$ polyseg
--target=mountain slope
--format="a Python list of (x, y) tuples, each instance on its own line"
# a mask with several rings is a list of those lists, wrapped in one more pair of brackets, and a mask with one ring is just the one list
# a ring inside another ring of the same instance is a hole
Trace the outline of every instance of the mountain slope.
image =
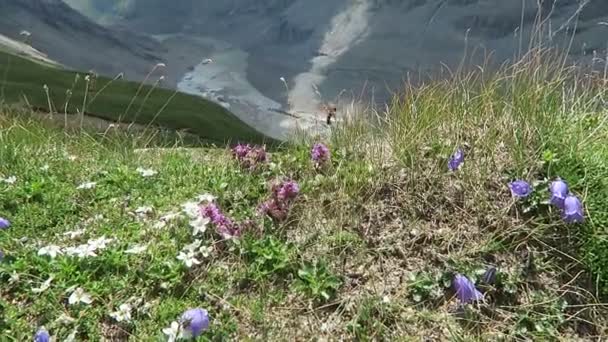
[[(54, 112), (57, 115), (67, 115), (85, 112), (89, 115), (113, 121), (136, 122), (144, 125), (151, 124), (178, 130), (185, 130), (207, 140), (215, 142), (225, 142), (238, 140), (263, 142), (265, 137), (248, 126), (224, 108), (202, 98), (172, 91), (155, 86), (144, 86), (140, 89), (139, 83), (99, 77), (94, 81), (88, 81), (74, 72), (59, 69), (34, 62), (22, 57), (0, 51), (0, 61), (9, 61), (0, 65), (0, 75), (4, 75), (0, 82), (0, 99), (7, 103), (21, 102), (39, 110)], [(159, 85), (158, 76), (154, 75), (157, 84)], [(49, 111), (49, 102), (52, 107)]]

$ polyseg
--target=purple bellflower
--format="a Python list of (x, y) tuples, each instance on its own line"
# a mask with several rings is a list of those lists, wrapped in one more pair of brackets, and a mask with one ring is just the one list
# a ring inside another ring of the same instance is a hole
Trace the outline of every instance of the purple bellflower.
[(565, 182), (559, 179), (554, 181), (550, 184), (550, 188), (551, 196), (550, 202), (558, 208), (563, 209), (564, 207), (564, 201), (569, 194), (569, 190), (568, 186)]
[(528, 197), (532, 192), (532, 188), (530, 184), (527, 182), (523, 180), (517, 180), (512, 182), (508, 185), (513, 197), (522, 198)]
[(464, 161), (464, 152), (460, 148), (456, 150), (456, 151), (451, 157), (448, 162), (448, 167), (450, 171), (455, 171), (459, 169), (461, 165)]
[(0, 217), (0, 230), (6, 229), (10, 227), (11, 225), (10, 221), (7, 220), (7, 219)]
[(564, 201), (564, 206), (562, 214), (564, 221), (568, 223), (584, 223), (584, 218), (583, 207), (581, 201), (577, 197), (573, 196), (567, 196)]
[(44, 327), (40, 327), (34, 336), (34, 342), (50, 342), (51, 340), (50, 334), (49, 333)]
[(181, 317), (181, 322), (184, 332), (191, 337), (195, 338), (201, 335), (205, 331), (209, 328), (210, 323), (210, 319), (207, 310), (199, 308), (186, 310)]
[(460, 274), (456, 274), (454, 281), (454, 286), (456, 293), (456, 295), (461, 303), (465, 304), (474, 302), (483, 299), (483, 294), (477, 290), (473, 282), (470, 281), (467, 277)]

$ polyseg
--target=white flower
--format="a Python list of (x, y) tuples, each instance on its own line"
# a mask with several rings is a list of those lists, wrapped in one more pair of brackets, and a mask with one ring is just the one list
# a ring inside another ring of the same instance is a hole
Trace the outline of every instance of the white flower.
[(47, 164), (43, 165), (40, 169), (40, 170), (45, 172), (49, 170), (50, 168), (51, 167)]
[(7, 184), (12, 184), (16, 183), (17, 179), (15, 176), (10, 176), (8, 177), (0, 180), (3, 182)]
[(147, 245), (133, 245), (133, 246), (126, 250), (125, 249), (125, 253), (130, 254), (140, 254), (146, 251), (147, 249)]
[(94, 189), (96, 186), (96, 182), (86, 182), (81, 184), (76, 188), (79, 190), (85, 190)]
[(198, 240), (193, 241), (192, 243), (185, 246), (184, 246), (183, 250), (187, 251), (194, 252), (199, 248), (202, 243), (202, 241), (197, 239)]
[(201, 234), (205, 232), (207, 228), (207, 226), (210, 222), (210, 220), (211, 219), (200, 216), (194, 220), (190, 221), (190, 226), (193, 228), (192, 235), (195, 236), (201, 233)]
[(73, 239), (80, 236), (84, 234), (85, 231), (83, 229), (79, 229), (79, 230), (68, 231), (68, 232), (63, 233), (63, 236), (69, 236), (71, 240), (72, 239)]
[(213, 248), (209, 246), (204, 246), (200, 248), (199, 251), (202, 255), (202, 256), (206, 258), (210, 256), (208, 255), (211, 255)]
[(32, 292), (37, 293), (41, 293), (45, 291), (50, 288), (50, 285), (52, 281), (54, 278), (55, 277), (51, 276), (44, 282), (43, 282), (39, 288), (34, 288), (33, 287)]
[(69, 305), (74, 305), (80, 303), (87, 304), (87, 305), (92, 303), (92, 299), (90, 295), (86, 293), (83, 289), (80, 287), (73, 291), (68, 300)]
[(173, 321), (170, 326), (171, 327), (165, 328), (161, 331), (166, 335), (167, 335), (167, 342), (175, 342), (178, 338), (180, 334), (180, 325), (177, 321)]
[(106, 245), (110, 243), (115, 240), (113, 239), (109, 239), (104, 236), (101, 237), (97, 239), (91, 239), (88, 241), (88, 245), (96, 250), (99, 249), (104, 249), (108, 246)]
[(57, 255), (61, 255), (62, 251), (61, 247), (54, 245), (48, 245), (50, 246), (46, 246), (39, 249), (37, 254), (40, 256), (47, 255), (52, 259), (56, 258)]
[(137, 309), (138, 313), (144, 314), (148, 314), (151, 310), (151, 309), (157, 305), (158, 305), (158, 301), (153, 301), (151, 302), (145, 302), (144, 305), (141, 306)]
[(199, 203), (195, 202), (187, 202), (182, 205), (183, 211), (186, 215), (192, 219), (194, 219), (199, 216), (200, 216), (200, 207)]
[(132, 307), (128, 304), (125, 303), (120, 305), (118, 310), (114, 312), (110, 313), (110, 317), (114, 318), (117, 322), (128, 321), (132, 320), (131, 319), (131, 315)]
[(77, 158), (77, 156), (73, 155), (67, 155), (67, 159), (71, 161), (75, 161)]
[(73, 256), (77, 256), (80, 258), (92, 257), (96, 257), (98, 255), (96, 253), (97, 247), (89, 244), (83, 244), (76, 247), (67, 247), (64, 251), (66, 255)]
[(152, 177), (159, 173), (158, 172), (152, 169), (146, 169), (139, 167), (141, 168), (137, 168), (137, 172), (143, 177)]
[(19, 274), (14, 271), (13, 271), (9, 279), (9, 284), (13, 284), (19, 282), (20, 278)]
[(177, 259), (183, 261), (186, 266), (186, 267), (191, 268), (193, 265), (197, 265), (201, 263), (196, 257), (195, 253), (191, 251), (185, 251), (187, 252), (181, 251), (177, 257)]
[(205, 202), (210, 203), (216, 200), (218, 198), (208, 193), (204, 193), (206, 194), (199, 195), (197, 198), (199, 202), (200, 203)]

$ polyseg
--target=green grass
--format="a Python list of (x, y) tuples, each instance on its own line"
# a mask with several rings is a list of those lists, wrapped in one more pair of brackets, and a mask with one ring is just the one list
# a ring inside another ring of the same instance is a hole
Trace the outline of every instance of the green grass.
[[(212, 142), (244, 141), (261, 142), (268, 139), (247, 125), (223, 107), (201, 98), (165, 89), (159, 86), (158, 80), (162, 72), (162, 68), (157, 68), (150, 78), (151, 85), (142, 86), (138, 83), (102, 77), (97, 78), (94, 90), (85, 95), (87, 89), (91, 89), (92, 85), (84, 79), (86, 74), (63, 70), (47, 66), (15, 55), (0, 51), (0, 100), (6, 103), (20, 103), (49, 112), (49, 99), (54, 115), (59, 116), (84, 112), (92, 116), (115, 121), (128, 122), (135, 122), (145, 125), (153, 124), (173, 129), (184, 129)], [(48, 88), (48, 95), (44, 88), (45, 84)]]
[[(149, 137), (119, 130), (104, 133), (65, 132), (7, 107), (0, 116), (0, 178), (16, 176), (14, 184), (0, 182), (0, 216), (10, 219), (13, 225), (0, 233), (0, 248), (6, 255), (0, 266), (0, 323), (3, 341), (26, 341), (42, 325), (61, 341), (76, 330), (76, 339), (149, 341), (163, 339), (162, 330), (189, 308), (202, 307), (209, 311), (213, 324), (199, 340), (311, 340), (319, 338), (353, 340), (452, 340), (456, 341), (517, 340), (594, 340), (607, 335), (608, 252), (606, 248), (608, 155), (604, 78), (575, 68), (562, 68), (556, 55), (537, 50), (516, 65), (491, 73), (479, 71), (408, 88), (406, 97), (397, 97), (386, 113), (369, 112), (344, 120), (325, 141), (332, 151), (331, 162), (319, 170), (310, 160), (310, 147), (319, 137), (298, 138), (270, 154), (270, 161), (253, 170), (241, 168), (227, 149), (210, 147), (186, 149), (171, 135), (149, 132)], [(246, 227), (241, 238), (225, 242), (210, 225), (205, 233), (195, 237), (184, 213), (161, 228), (158, 220), (204, 192), (217, 196), (217, 204), (230, 218)], [(559, 175), (585, 203), (585, 224), (564, 224), (557, 210), (546, 203), (548, 182)], [(257, 215), (257, 207), (270, 196), (270, 182), (287, 178), (297, 181), (301, 190), (284, 222)], [(104, 236), (114, 240), (92, 258), (38, 256), (39, 249), (52, 244), (64, 249)], [(461, 305), (455, 297), (451, 282), (456, 273), (467, 275), (486, 296), (482, 303)], [(176, 256), (197, 238), (208, 254), (199, 253), (200, 264), (188, 267)], [(534, 184), (534, 194), (523, 200), (513, 199), (506, 184), (519, 177)], [(447, 159), (459, 145), (465, 150), (465, 164), (456, 172), (447, 171)], [(74, 287), (81, 287), (94, 298), (90, 305), (70, 305), (67, 301)], [(133, 305), (132, 320), (119, 323), (109, 315), (125, 302)], [(482, 275), (491, 267), (497, 268), (495, 279), (487, 283)], [(142, 177), (137, 170), (140, 166), (159, 172), (151, 177)], [(136, 245), (148, 246), (137, 255), (125, 252)], [(52, 276), (51, 285), (41, 293), (34, 291)], [(94, 189), (77, 189), (85, 182), (96, 182)], [(137, 214), (137, 208), (152, 207), (150, 214)], [(82, 228), (83, 236), (64, 235)]]

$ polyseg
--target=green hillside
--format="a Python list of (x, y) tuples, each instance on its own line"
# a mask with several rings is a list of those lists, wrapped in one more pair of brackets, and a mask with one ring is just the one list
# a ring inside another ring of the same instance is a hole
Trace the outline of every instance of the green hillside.
[[(152, 85), (141, 87), (139, 83), (98, 77), (94, 83), (86, 81), (85, 74), (53, 68), (0, 50), (0, 99), (7, 103), (23, 103), (37, 109), (48, 111), (50, 101), (53, 113), (64, 114), (75, 114), (81, 112), (84, 107), (87, 114), (105, 119), (148, 124), (152, 122), (157, 125), (173, 129), (186, 129), (190, 132), (211, 141), (224, 142), (232, 140), (254, 141), (259, 142), (265, 140), (264, 136), (247, 125), (223, 107), (198, 97), (177, 92)], [(151, 75), (149, 83), (159, 82), (163, 68), (159, 68)], [(85, 106), (85, 94), (89, 88)], [(44, 86), (48, 86), (48, 97)]]

